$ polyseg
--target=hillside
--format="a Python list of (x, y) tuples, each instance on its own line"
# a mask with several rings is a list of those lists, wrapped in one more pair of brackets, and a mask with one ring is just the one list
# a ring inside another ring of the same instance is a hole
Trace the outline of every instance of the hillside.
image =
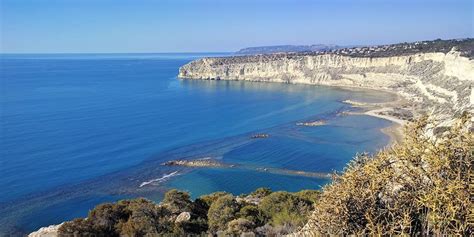
[(290, 45), (268, 46), (250, 47), (241, 49), (235, 53), (238, 55), (275, 54), (283, 54), (281, 53), (297, 55), (319, 55), (329, 53), (340, 55), (358, 57), (384, 57), (410, 55), (420, 53), (431, 53), (436, 52), (447, 53), (455, 47), (455, 50), (461, 52), (461, 56), (467, 57), (473, 60), (474, 56), (474, 49), (473, 45), (474, 39), (458, 39), (444, 40), (439, 39), (435, 40), (420, 41), (408, 43), (408, 42), (394, 44), (361, 46), (353, 47), (334, 45), (319, 44), (311, 45)]

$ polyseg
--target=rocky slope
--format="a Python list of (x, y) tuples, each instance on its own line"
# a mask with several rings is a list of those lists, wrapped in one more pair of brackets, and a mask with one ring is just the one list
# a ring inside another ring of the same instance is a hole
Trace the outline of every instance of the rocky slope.
[(393, 115), (397, 116), (401, 111), (406, 110), (418, 114), (422, 113), (435, 114), (440, 126), (449, 125), (451, 119), (464, 111), (472, 111), (472, 105), (474, 101), (474, 61), (454, 49), (446, 53), (439, 52), (420, 53), (416, 54), (385, 57), (374, 57), (342, 55), (334, 53), (328, 53), (316, 55), (288, 54), (280, 54), (199, 59), (181, 67), (179, 73), (179, 78), (214, 80), (230, 80), (308, 84), (334, 86), (354, 87), (385, 90), (398, 93), (408, 102), (389, 111)]
[(56, 225), (51, 225), (47, 227), (43, 227), (36, 231), (29, 234), (28, 237), (54, 237), (58, 236), (58, 230), (63, 223)]

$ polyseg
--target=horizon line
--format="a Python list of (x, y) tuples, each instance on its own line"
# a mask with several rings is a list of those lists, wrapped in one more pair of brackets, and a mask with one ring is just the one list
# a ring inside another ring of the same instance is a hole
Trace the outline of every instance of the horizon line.
[(49, 54), (53, 55), (53, 54), (57, 55), (62, 54), (186, 54), (211, 53), (215, 54), (222, 53), (235, 53), (235, 51), (227, 51), (229, 52), (221, 51), (210, 51), (208, 52), (204, 51), (196, 52), (198, 51), (194, 52), (0, 52), (0, 55), (21, 55), (42, 54)]
[(6, 55), (11, 54), (9, 55), (32, 54), (181, 54), (204, 53), (235, 53), (242, 49), (250, 48), (267, 47), (290, 46), (301, 46), (324, 45), (332, 45), (339, 46), (347, 48), (354, 47), (368, 46), (372, 46), (391, 45), (405, 43), (411, 43), (428, 41), (445, 40), (467, 40), (474, 39), (474, 36), (468, 36), (470, 37), (458, 38), (450, 38), (444, 39), (440, 38), (424, 40), (408, 41), (400, 42), (396, 43), (374, 44), (354, 44), (350, 45), (328, 44), (321, 43), (313, 44), (284, 44), (272, 45), (250, 46), (241, 48), (236, 51), (202, 51), (180, 52), (0, 52), (0, 55)]

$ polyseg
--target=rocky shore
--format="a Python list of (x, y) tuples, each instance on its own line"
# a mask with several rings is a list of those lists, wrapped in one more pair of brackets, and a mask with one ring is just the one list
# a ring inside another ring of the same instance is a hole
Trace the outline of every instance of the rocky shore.
[(45, 227), (43, 227), (36, 231), (29, 234), (28, 237), (54, 237), (58, 236), (58, 231), (61, 226), (63, 223), (56, 225), (52, 225)]

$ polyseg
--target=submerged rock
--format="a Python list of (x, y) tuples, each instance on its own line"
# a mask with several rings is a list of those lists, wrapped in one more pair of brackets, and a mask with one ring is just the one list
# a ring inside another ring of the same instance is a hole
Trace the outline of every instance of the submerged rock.
[(267, 138), (270, 136), (267, 134), (255, 134), (251, 136), (252, 139), (261, 138)]
[(305, 122), (301, 122), (296, 124), (296, 125), (301, 126), (321, 126), (326, 124), (326, 121), (322, 120), (316, 120), (318, 121)]
[(232, 165), (222, 163), (211, 158), (200, 158), (202, 159), (188, 160), (174, 160), (168, 161), (162, 164), (162, 165), (169, 166), (177, 166), (196, 167), (232, 167)]

